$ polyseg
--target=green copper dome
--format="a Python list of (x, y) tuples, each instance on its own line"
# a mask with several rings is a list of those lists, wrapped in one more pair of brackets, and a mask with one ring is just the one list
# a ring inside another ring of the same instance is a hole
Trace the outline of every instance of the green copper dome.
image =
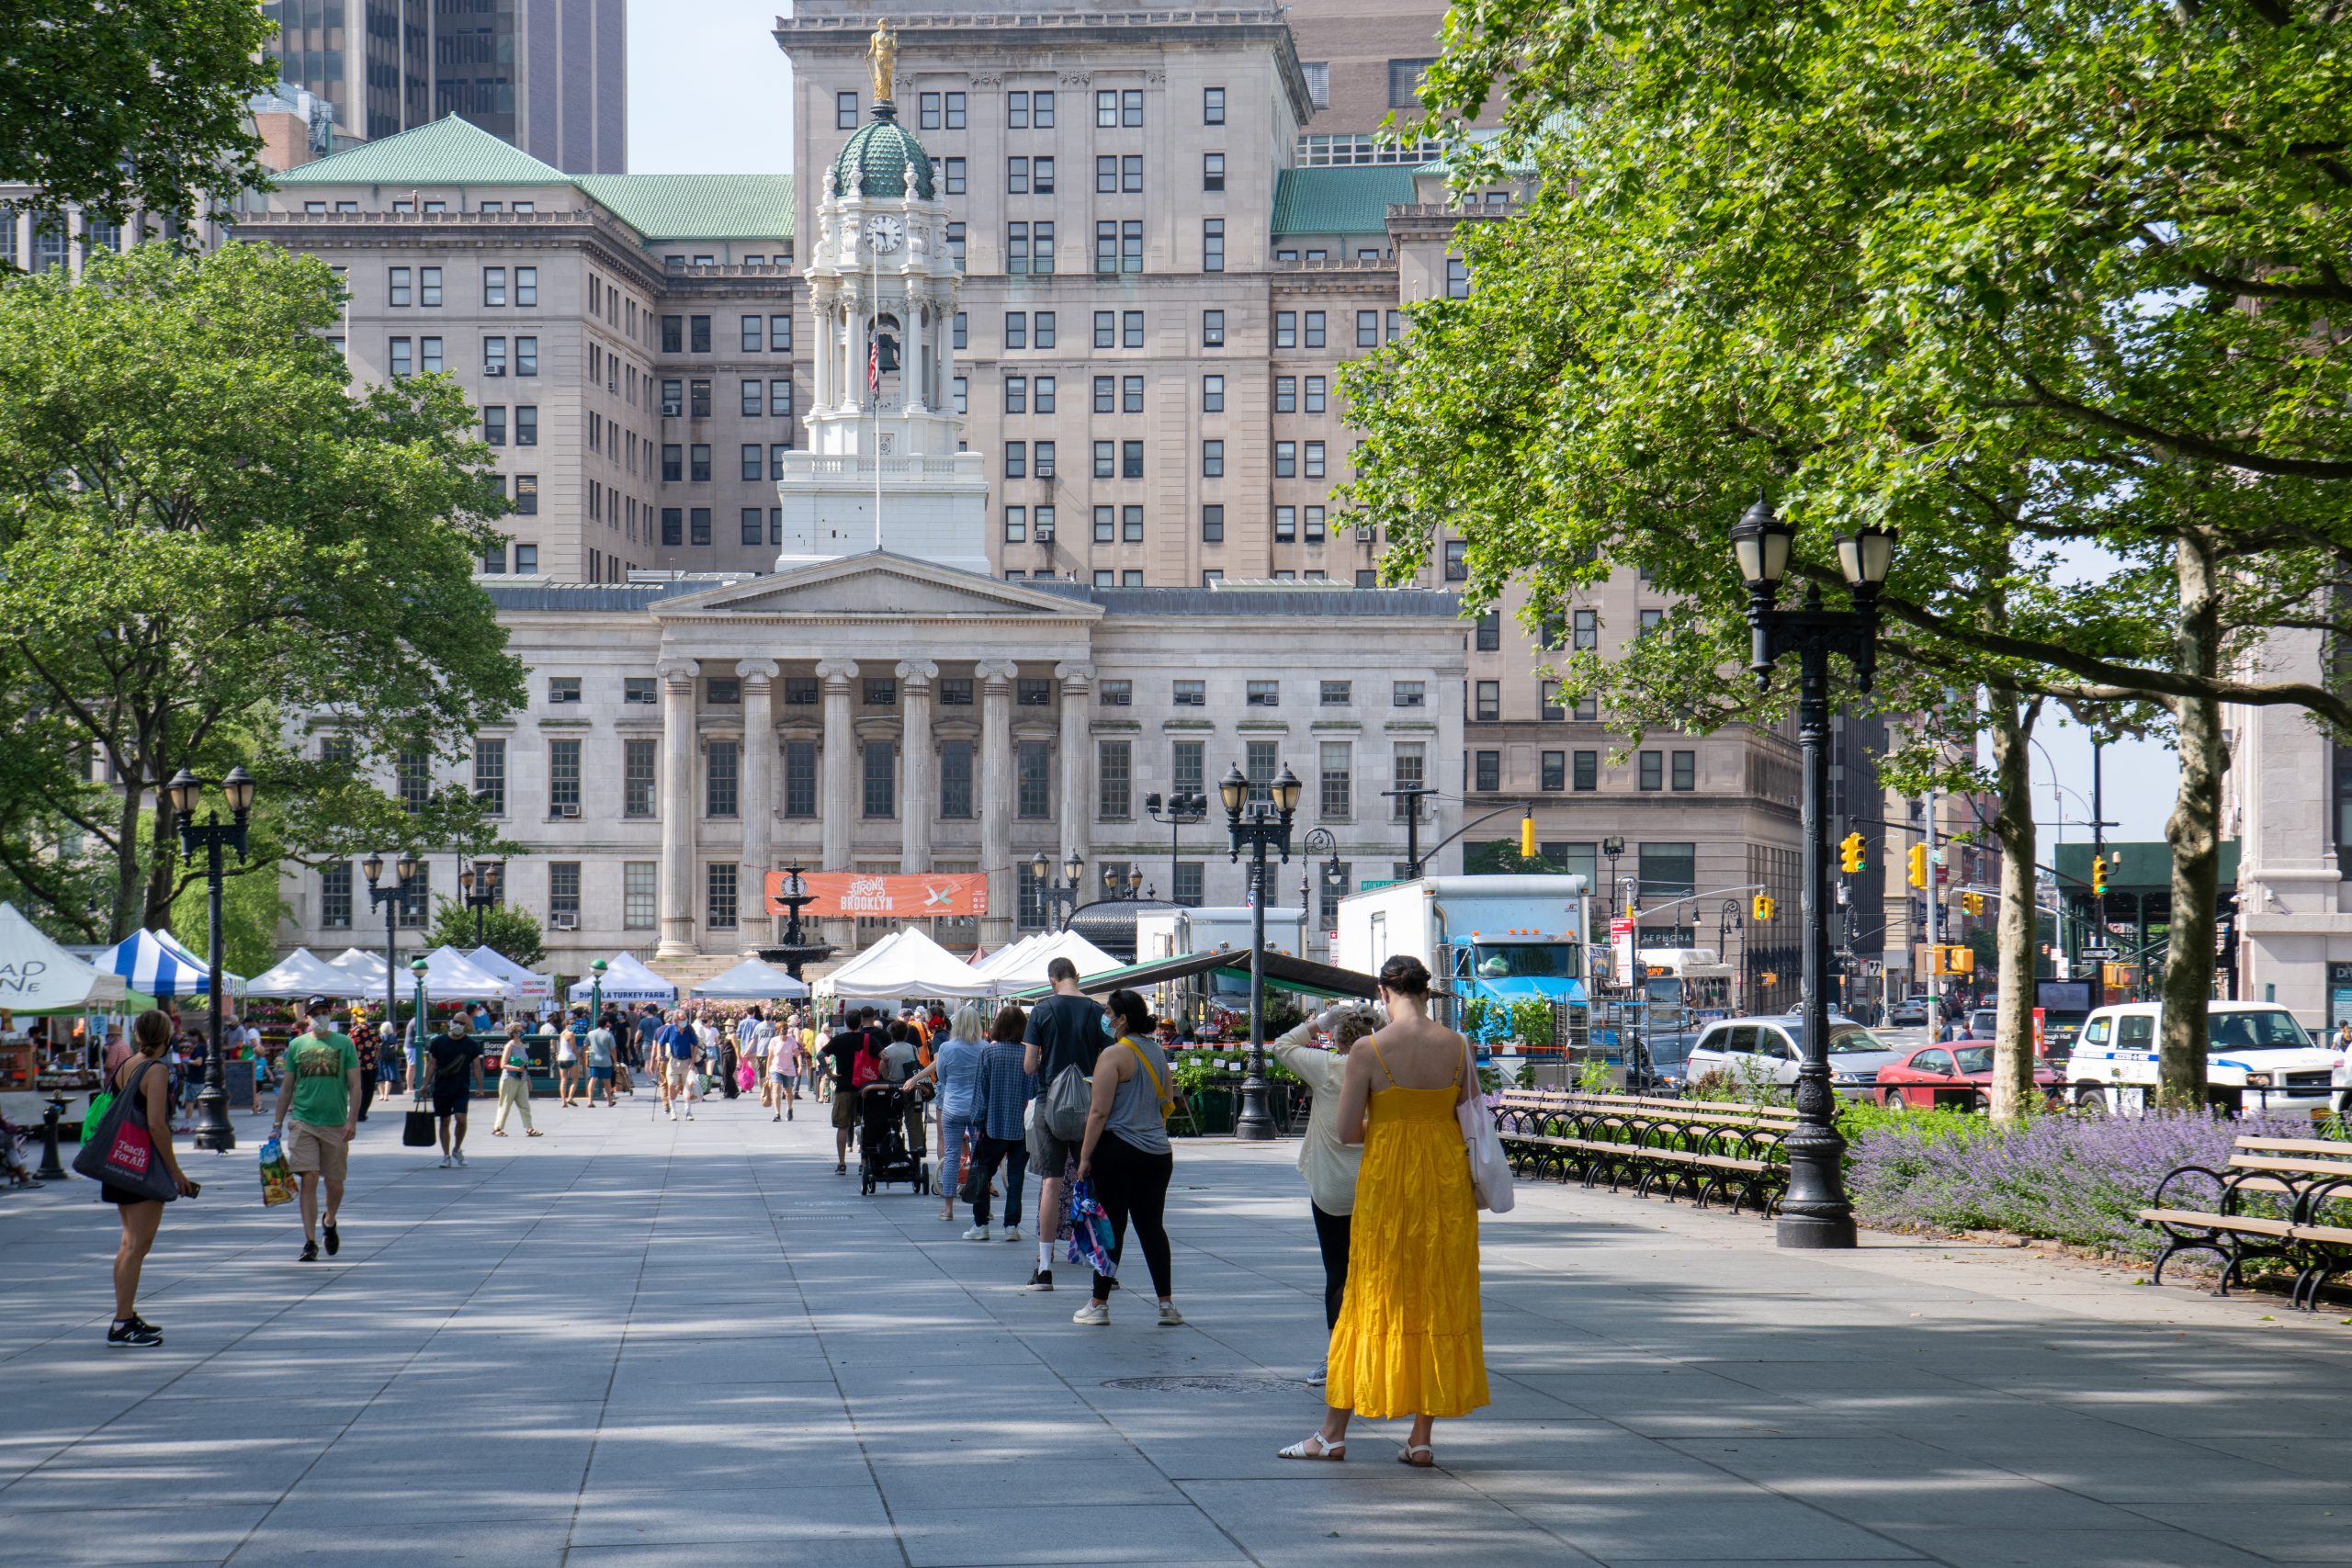
[(847, 140), (831, 166), (831, 179), (839, 195), (894, 197), (904, 196), (911, 176), (914, 195), (924, 199), (934, 199), (934, 175), (931, 160), (913, 134), (896, 122), (894, 106), (882, 102), (874, 106), (874, 118)]

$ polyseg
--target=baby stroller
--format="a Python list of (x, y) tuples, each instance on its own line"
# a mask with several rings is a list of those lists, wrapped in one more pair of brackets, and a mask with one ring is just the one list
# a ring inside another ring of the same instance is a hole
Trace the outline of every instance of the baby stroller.
[(918, 1195), (933, 1191), (928, 1161), (909, 1152), (905, 1133), (907, 1096), (896, 1087), (875, 1086), (861, 1092), (858, 1140), (862, 1194), (871, 1195), (878, 1186), (907, 1181)]

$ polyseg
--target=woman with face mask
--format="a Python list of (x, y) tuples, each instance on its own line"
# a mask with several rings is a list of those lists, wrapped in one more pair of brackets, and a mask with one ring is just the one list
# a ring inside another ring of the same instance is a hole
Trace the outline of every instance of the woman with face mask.
[[(1114, 1041), (1097, 1059), (1091, 1081), (1091, 1099), (1076, 1171), (1080, 1181), (1091, 1181), (1114, 1231), (1111, 1255), (1115, 1264), (1123, 1256), (1126, 1232), (1132, 1221), (1157, 1295), (1159, 1325), (1176, 1326), (1184, 1321), (1172, 1301), (1172, 1258), (1162, 1215), (1172, 1174), (1172, 1146), (1165, 1126), (1175, 1103), (1172, 1076), (1153, 1032), (1149, 1010), (1136, 991), (1122, 988), (1110, 995), (1105, 1022)], [(1107, 1325), (1112, 1277), (1096, 1275), (1091, 1300), (1072, 1315), (1081, 1325)]]

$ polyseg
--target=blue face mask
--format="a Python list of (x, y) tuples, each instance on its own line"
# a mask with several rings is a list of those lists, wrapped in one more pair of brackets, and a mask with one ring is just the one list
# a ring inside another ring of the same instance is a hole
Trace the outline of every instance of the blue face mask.
[(1115, 1038), (1117, 1032), (1115, 1024), (1111, 1015), (1106, 1012), (1102, 1016), (1101, 1022), (1102, 1031), (1106, 1037)]

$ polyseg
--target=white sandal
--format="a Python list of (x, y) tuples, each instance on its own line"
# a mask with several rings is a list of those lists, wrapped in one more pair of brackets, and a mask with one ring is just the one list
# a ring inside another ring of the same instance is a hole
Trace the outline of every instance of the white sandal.
[(1415, 1468), (1434, 1468), (1434, 1456), (1430, 1445), (1410, 1445), (1401, 1450), (1397, 1456), (1397, 1462)]
[(1328, 1442), (1322, 1438), (1318, 1431), (1295, 1444), (1278, 1450), (1278, 1457), (1293, 1460), (1342, 1462), (1345, 1459), (1346, 1442), (1344, 1438), (1335, 1443)]

